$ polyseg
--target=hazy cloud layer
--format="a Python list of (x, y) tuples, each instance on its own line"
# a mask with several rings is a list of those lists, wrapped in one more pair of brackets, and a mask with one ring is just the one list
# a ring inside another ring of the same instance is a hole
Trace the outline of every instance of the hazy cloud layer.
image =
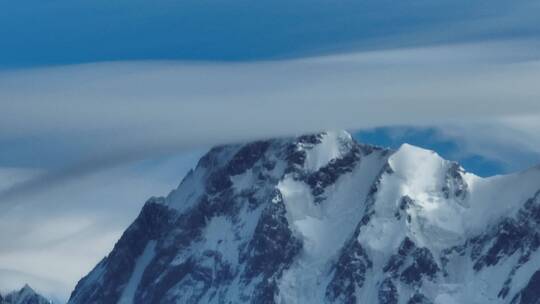
[(540, 113), (540, 88), (537, 84), (540, 74), (538, 44), (532, 41), (509, 41), (355, 53), (295, 60), (232, 64), (173, 62), (143, 62), (107, 63), (0, 72), (0, 138), (59, 136), (77, 139), (85, 138), (92, 150), (82, 160), (59, 171), (51, 172), (0, 194), (0, 199), (11, 198), (84, 174), (125, 162), (184, 149), (272, 136), (281, 136), (324, 129), (373, 127), (392, 124), (411, 125), (489, 121), (495, 122)]
[[(23, 284), (28, 283), (34, 288), (45, 295), (65, 301), (79, 279), (91, 270), (110, 250), (121, 234), (136, 216), (144, 203), (149, 197), (164, 195), (176, 187), (188, 170), (194, 166), (202, 151), (195, 151), (188, 153), (181, 153), (171, 157), (162, 157), (158, 159), (150, 159), (64, 181), (60, 187), (49, 187), (38, 193), (30, 193), (17, 199), (16, 204), (8, 199), (9, 209), (3, 204), (0, 215), (0, 292), (5, 292), (20, 288)], [(27, 169), (0, 168), (0, 188), (5, 188), (28, 179), (43, 172), (33, 172)]]

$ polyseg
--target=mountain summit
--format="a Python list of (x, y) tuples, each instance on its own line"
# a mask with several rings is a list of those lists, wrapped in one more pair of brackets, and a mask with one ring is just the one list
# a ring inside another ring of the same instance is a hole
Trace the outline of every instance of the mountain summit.
[(0, 295), (0, 304), (52, 304), (52, 302), (40, 295), (36, 292), (28, 285), (24, 285), (19, 291), (15, 291), (8, 294), (3, 298)]
[(379, 303), (383, 304), (444, 303), (540, 303), (540, 170), (531, 170), (513, 175), (482, 178), (466, 172), (459, 164), (443, 159), (434, 152), (407, 145), (394, 151), (356, 143), (347, 132), (340, 131), (212, 148), (169, 196), (149, 199), (132, 225), (127, 229), (110, 254), (78, 283), (69, 300), (72, 304), (95, 303)]

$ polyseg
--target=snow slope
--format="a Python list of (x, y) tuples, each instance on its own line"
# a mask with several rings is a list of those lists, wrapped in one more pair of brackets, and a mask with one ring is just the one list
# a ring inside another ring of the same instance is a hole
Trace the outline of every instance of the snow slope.
[(163, 198), (151, 198), (108, 256), (77, 284), (69, 303), (383, 303), (395, 304), (434, 303), (540, 303), (540, 172), (538, 168), (515, 174), (484, 179), (466, 172), (456, 163), (445, 160), (434, 152), (407, 145), (393, 151), (357, 143), (344, 130), (214, 148), (200, 160), (198, 166), (184, 178), (179, 187)]

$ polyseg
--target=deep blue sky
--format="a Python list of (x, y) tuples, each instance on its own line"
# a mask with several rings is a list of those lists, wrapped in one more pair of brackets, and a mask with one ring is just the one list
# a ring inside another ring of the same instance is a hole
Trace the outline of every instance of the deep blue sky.
[(147, 59), (212, 60), (249, 60), (294, 57), (345, 50), (371, 49), (503, 38), (536, 37), (540, 29), (533, 0), (502, 1), (430, 0), (397, 1), (385, 0), (343, 0), (337, 1), (315, 0), (264, 0), (260, 1), (186, 0), (182, 1), (164, 0), (153, 1), (133, 0), (109, 1), (105, 0), (83, 1), (56, 0), (46, 1), (39, 0), (17, 1), (0, 0), (0, 67), (16, 67), (80, 63), (85, 62)]
[[(463, 147), (459, 140), (443, 136), (437, 128), (432, 127), (424, 128), (402, 127), (385, 127), (360, 131), (354, 133), (354, 137), (361, 142), (397, 149), (404, 143), (410, 144), (435, 151), (444, 158), (450, 160), (457, 161), (468, 171), (484, 177), (500, 174), (509, 173), (510, 169), (506, 168), (504, 164), (498, 161), (479, 154), (471, 153), (462, 153)], [(525, 167), (534, 165), (534, 162), (527, 164), (520, 163), (521, 169), (525, 169)], [(509, 162), (519, 162), (515, 159)]]

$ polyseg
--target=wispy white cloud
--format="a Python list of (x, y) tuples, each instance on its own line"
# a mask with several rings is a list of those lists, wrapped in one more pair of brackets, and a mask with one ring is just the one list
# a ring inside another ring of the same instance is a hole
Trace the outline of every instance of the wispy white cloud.
[(533, 41), (507, 41), (356, 53), (285, 61), (245, 63), (132, 62), (94, 64), (4, 72), (0, 73), (0, 98), (2, 105), (0, 116), (0, 137), (59, 135), (77, 138), (85, 137), (95, 148), (90, 157), (76, 164), (5, 192), (0, 197), (15, 196), (120, 163), (139, 159), (152, 155), (200, 146), (245, 140), (262, 137), (287, 135), (324, 129), (373, 127), (394, 124), (416, 125), (449, 122), (465, 123), (480, 120), (497, 121), (511, 117), (540, 112), (540, 89), (537, 84), (540, 74), (538, 44)]
[(440, 135), (456, 142), (459, 146), (457, 158), (475, 155), (480, 155), (488, 159), (494, 160), (501, 164), (507, 172), (513, 172), (527, 169), (532, 166), (540, 165), (540, 115), (522, 115), (493, 120), (487, 120), (474, 122), (463, 124), (455, 124), (439, 126)]

